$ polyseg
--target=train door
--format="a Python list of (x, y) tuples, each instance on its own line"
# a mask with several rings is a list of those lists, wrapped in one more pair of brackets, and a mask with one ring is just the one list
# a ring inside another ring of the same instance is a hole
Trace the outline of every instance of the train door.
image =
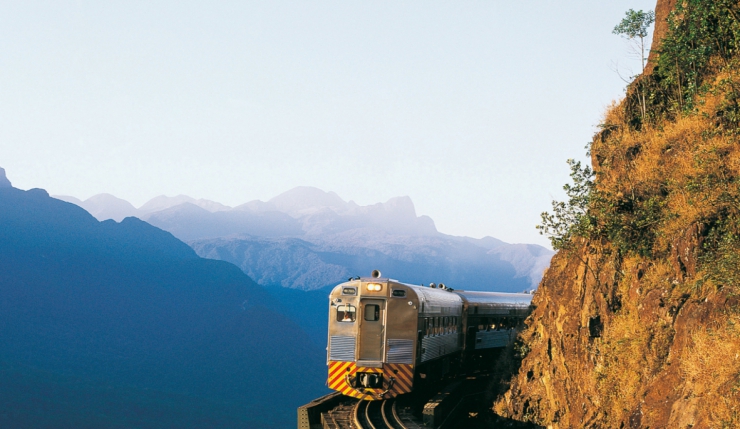
[(378, 361), (383, 361), (384, 325), (385, 301), (374, 299), (361, 299), (361, 305), (362, 311), (360, 327), (360, 337), (359, 360)]

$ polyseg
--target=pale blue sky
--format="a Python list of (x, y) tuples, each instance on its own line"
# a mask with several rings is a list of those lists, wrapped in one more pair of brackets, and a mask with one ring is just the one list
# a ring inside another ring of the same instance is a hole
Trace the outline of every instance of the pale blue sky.
[(553, 198), (562, 198), (562, 186), (568, 179), (567, 158), (585, 159), (585, 149), (607, 104), (623, 95), (624, 84), (612, 69), (612, 62), (637, 71), (640, 60), (629, 58), (625, 40), (610, 33), (628, 8), (652, 10), (656, 1), (326, 1), (221, 2), (109, 1), (0, 2), (0, 165), (17, 188), (38, 187), (83, 199), (106, 191), (138, 205), (159, 194), (185, 194), (235, 205), (254, 199), (266, 200), (296, 186), (315, 186), (365, 205), (402, 195), (411, 196), (419, 214), (431, 215), (441, 232), (478, 237), (489, 235), (511, 242), (548, 243), (534, 228)]

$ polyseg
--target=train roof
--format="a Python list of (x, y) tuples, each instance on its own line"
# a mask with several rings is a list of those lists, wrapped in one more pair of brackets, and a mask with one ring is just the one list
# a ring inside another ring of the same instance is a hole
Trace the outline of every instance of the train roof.
[(348, 282), (338, 285), (339, 286), (357, 281), (364, 282), (387, 282), (394, 283), (408, 287), (414, 290), (419, 298), (429, 302), (433, 302), (444, 305), (443, 303), (449, 304), (462, 301), (470, 306), (487, 308), (493, 310), (494, 308), (501, 309), (511, 309), (524, 310), (530, 307), (532, 299), (532, 295), (528, 293), (512, 293), (480, 291), (471, 291), (435, 288), (399, 282), (398, 280), (383, 277), (379, 278), (363, 277), (352, 279)]
[(500, 304), (527, 307), (531, 305), (532, 295), (527, 293), (513, 293), (493, 292), (471, 291), (463, 291), (455, 290), (453, 293), (460, 295), (463, 300), (471, 304), (477, 303), (480, 304)]
[(469, 314), (486, 315), (508, 315), (525, 316), (530, 313), (531, 307), (532, 295), (524, 293), (481, 292), (471, 291), (455, 291), (463, 300), (467, 305)]

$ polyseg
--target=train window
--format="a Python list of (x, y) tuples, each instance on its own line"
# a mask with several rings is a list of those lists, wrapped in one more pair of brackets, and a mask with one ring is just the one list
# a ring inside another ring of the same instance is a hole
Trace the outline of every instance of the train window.
[(337, 305), (337, 322), (354, 322), (356, 319), (356, 307), (351, 305)]
[(342, 291), (342, 294), (345, 295), (357, 295), (357, 289), (354, 287), (344, 287)]
[(444, 317), (443, 319), (443, 323), (442, 327), (443, 329), (443, 333), (446, 334), (448, 333), (448, 326), (449, 328), (448, 321), (448, 317)]
[(369, 321), (375, 321), (379, 320), (380, 314), (380, 306), (376, 304), (366, 304), (364, 308), (364, 320)]
[(405, 297), (406, 295), (406, 291), (404, 290), (396, 289), (392, 291), (392, 296), (395, 297)]

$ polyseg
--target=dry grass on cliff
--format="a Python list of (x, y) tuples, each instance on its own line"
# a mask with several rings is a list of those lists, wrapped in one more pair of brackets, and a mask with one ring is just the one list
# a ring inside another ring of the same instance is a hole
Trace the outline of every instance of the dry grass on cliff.
[[(610, 130), (606, 143), (594, 149), (601, 164), (598, 179), (599, 188), (615, 206), (628, 204), (636, 207), (632, 224), (638, 230), (654, 230), (655, 236), (650, 247), (653, 252), (667, 251), (673, 241), (693, 223), (701, 223), (719, 217), (740, 216), (740, 189), (735, 179), (740, 176), (740, 149), (736, 135), (722, 132), (717, 125), (727, 99), (725, 93), (718, 91), (705, 93), (698, 102), (698, 111), (657, 127), (647, 126), (638, 131), (625, 125), (624, 110), (618, 106), (611, 107), (604, 119), (605, 127)], [(715, 87), (728, 80), (740, 82), (740, 73), (736, 72), (731, 76), (726, 73), (716, 78)]]
[(728, 314), (724, 320), (714, 323), (710, 326), (697, 327), (691, 336), (691, 344), (685, 349), (680, 362), (682, 373), (688, 385), (692, 386), (692, 395), (702, 398), (699, 404), (700, 410), (709, 415), (714, 422), (728, 428), (740, 427), (740, 314)]

